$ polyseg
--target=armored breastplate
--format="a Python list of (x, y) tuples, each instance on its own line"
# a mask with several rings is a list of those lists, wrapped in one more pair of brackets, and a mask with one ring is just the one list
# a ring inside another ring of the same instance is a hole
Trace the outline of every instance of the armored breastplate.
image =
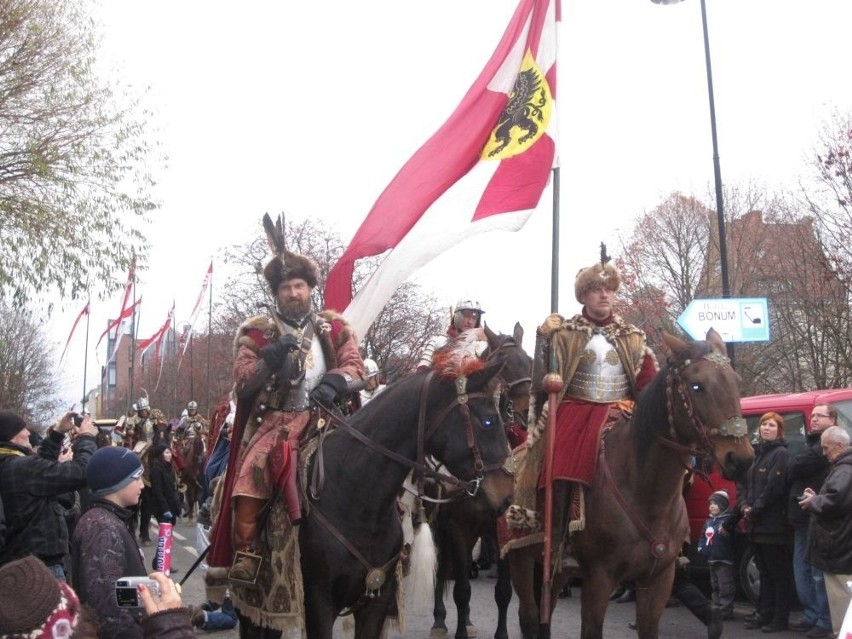
[(597, 329), (580, 357), (577, 368), (567, 387), (566, 396), (596, 403), (611, 403), (630, 397), (630, 385), (620, 359), (613, 345)]

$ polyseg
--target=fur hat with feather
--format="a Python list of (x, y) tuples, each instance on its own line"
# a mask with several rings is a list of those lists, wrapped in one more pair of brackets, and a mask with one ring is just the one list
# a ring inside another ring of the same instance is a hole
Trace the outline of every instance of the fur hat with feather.
[(611, 258), (607, 255), (605, 243), (601, 243), (601, 257), (600, 262), (596, 263), (589, 267), (580, 270), (575, 279), (575, 297), (578, 302), (582, 303), (582, 298), (585, 293), (599, 286), (603, 286), (613, 292), (617, 292), (620, 287), (620, 274), (617, 268), (611, 262)]
[(286, 247), (283, 216), (279, 215), (278, 219), (274, 224), (268, 213), (263, 216), (263, 224), (273, 257), (266, 265), (263, 270), (263, 274), (269, 285), (273, 295), (277, 295), (279, 284), (290, 279), (299, 278), (305, 280), (311, 289), (316, 287), (319, 278), (317, 265), (311, 258), (288, 251)]

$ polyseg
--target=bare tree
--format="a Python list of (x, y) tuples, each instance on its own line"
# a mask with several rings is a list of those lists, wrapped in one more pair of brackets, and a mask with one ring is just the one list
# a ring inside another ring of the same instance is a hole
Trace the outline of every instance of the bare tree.
[(114, 85), (99, 78), (95, 68), (98, 41), (87, 0), (57, 3), (49, 0), (8, 0), (0, 4), (0, 207), (0, 235), (5, 249), (0, 256), (0, 297), (23, 303), (33, 291), (56, 290), (61, 296), (73, 298), (86, 294), (92, 281), (106, 283), (109, 289), (120, 285), (113, 275), (128, 267), (133, 246), (143, 242), (137, 223), (156, 207), (148, 194), (153, 181), (146, 168), (152, 159), (153, 146), (146, 135), (146, 123), (138, 101), (119, 95)]
[(46, 427), (59, 408), (57, 395), (55, 354), (45, 335), (42, 323), (37, 321), (32, 312), (23, 308), (0, 303), (0, 407), (14, 411), (22, 416), (29, 422), (42, 428)]

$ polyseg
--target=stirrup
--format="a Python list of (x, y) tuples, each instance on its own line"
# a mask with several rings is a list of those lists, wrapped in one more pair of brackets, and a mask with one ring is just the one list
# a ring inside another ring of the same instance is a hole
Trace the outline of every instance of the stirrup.
[[(252, 586), (256, 585), (263, 559), (261, 555), (246, 551), (236, 551), (232, 566), (229, 571), (228, 576), (229, 580), (235, 582)], [(253, 567), (250, 570), (248, 564)], [(239, 574), (244, 572), (246, 574)]]

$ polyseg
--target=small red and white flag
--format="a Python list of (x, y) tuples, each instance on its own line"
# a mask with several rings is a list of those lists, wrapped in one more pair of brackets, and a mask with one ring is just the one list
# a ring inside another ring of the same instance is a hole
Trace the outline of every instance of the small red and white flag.
[[(556, 26), (560, 19), (560, 0), (522, 0), (493, 55), (465, 97), (444, 125), (411, 157), (379, 197), (345, 251), (328, 275), (324, 297), (326, 307), (342, 311), (361, 337), (404, 280), (435, 257), (468, 237), (491, 230), (519, 231), (538, 204), (556, 161)], [(390, 249), (390, 253), (352, 300), (352, 278), (355, 261), (364, 257), (378, 255)]]
[(188, 326), (181, 338), (184, 342), (183, 348), (181, 352), (178, 364), (179, 369), (182, 361), (192, 337), (193, 329), (198, 314), (200, 310), (200, 305), (212, 278), (213, 268), (213, 263), (212, 259), (207, 270), (201, 289), (199, 293), (194, 307), (191, 313)]
[(131, 292), (135, 282), (135, 266), (136, 258), (134, 254), (132, 258), (127, 281), (118, 318), (108, 325), (107, 329), (101, 334), (96, 344), (96, 350), (104, 337), (109, 334), (112, 330), (120, 326), (124, 320), (132, 316), (138, 306), (141, 299), (137, 301), (129, 308), (128, 305), (130, 298)]
[(142, 351), (140, 356), (144, 356), (145, 352), (152, 346), (156, 346), (155, 351), (155, 357), (159, 354), (161, 343), (163, 338), (167, 333), (172, 324), (174, 315), (175, 305), (173, 300), (173, 304), (163, 325), (148, 339), (140, 341), (136, 347), (137, 351)]
[(83, 316), (88, 316), (90, 311), (90, 301), (88, 301), (84, 307), (78, 315), (73, 324), (61, 356), (59, 362), (60, 360), (60, 367), (68, 348), (70, 342), (79, 322)]

